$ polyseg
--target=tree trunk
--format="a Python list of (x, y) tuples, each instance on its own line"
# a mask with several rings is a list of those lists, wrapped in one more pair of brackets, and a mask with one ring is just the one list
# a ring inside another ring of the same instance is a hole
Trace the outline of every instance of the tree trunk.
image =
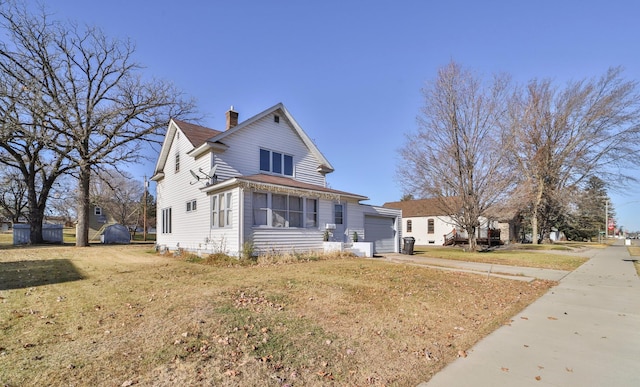
[(539, 231), (538, 216), (540, 212), (540, 208), (542, 201), (545, 188), (544, 182), (540, 178), (538, 182), (537, 194), (535, 200), (533, 204), (532, 213), (532, 221), (531, 219), (532, 227), (532, 244), (538, 245), (538, 235)]
[(44, 213), (37, 207), (31, 207), (29, 213), (30, 235), (30, 244), (39, 244), (44, 241), (42, 231), (42, 226), (44, 217)]
[(477, 238), (476, 233), (477, 229), (474, 227), (469, 230), (467, 230), (469, 247), (469, 252), (473, 252), (477, 251)]
[(76, 247), (84, 247), (89, 246), (89, 223), (90, 201), (90, 194), (89, 190), (90, 182), (90, 175), (91, 171), (89, 167), (85, 165), (80, 167), (79, 180), (78, 211), (78, 221), (76, 229)]
[(28, 219), (30, 227), (30, 244), (39, 244), (43, 242), (42, 229), (42, 225), (44, 216), (44, 212), (42, 208), (38, 205), (37, 194), (35, 187), (35, 183), (30, 184), (28, 191), (28, 198), (29, 212)]

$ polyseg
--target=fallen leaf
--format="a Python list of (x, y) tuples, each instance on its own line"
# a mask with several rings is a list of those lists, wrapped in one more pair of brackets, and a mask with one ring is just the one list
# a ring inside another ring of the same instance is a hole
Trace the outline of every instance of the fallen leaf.
[(523, 317), (525, 316), (521, 317), (520, 318), (524, 320), (528, 320), (528, 317)]
[(555, 317), (549, 316), (548, 319), (551, 320), (559, 320)]
[(573, 372), (573, 369), (571, 368), (565, 367), (567, 368), (565, 368), (567, 372)]
[(504, 372), (508, 372), (509, 370), (509, 368), (503, 367), (500, 369)]
[(544, 369), (544, 367), (539, 365), (538, 366), (539, 371), (540, 370)]
[(534, 378), (538, 381), (542, 380), (541, 379), (541, 376), (537, 376)]

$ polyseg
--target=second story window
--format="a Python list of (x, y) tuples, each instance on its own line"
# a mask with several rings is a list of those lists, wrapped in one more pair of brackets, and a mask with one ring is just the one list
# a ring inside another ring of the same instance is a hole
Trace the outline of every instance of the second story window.
[(181, 154), (177, 153), (175, 155), (175, 172), (179, 172), (180, 168), (180, 155)]
[(293, 176), (293, 156), (277, 152), (264, 149), (260, 149), (260, 171), (270, 172), (275, 174), (279, 174), (287, 176)]

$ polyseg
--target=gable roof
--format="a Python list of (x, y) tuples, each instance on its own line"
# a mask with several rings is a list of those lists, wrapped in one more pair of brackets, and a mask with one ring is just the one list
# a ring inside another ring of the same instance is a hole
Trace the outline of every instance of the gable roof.
[(452, 214), (447, 209), (447, 207), (452, 208), (456, 203), (457, 199), (453, 197), (447, 197), (445, 198), (433, 198), (390, 202), (384, 203), (382, 207), (398, 209), (402, 210), (402, 218), (411, 217), (442, 216), (447, 216)]
[(179, 129), (183, 132), (194, 148), (188, 154), (193, 157), (197, 157), (206, 152), (212, 149), (226, 148), (222, 140), (232, 134), (275, 112), (280, 111), (284, 117), (291, 125), (296, 133), (305, 145), (318, 161), (317, 171), (324, 174), (330, 173), (334, 171), (333, 167), (307, 135), (282, 103), (279, 103), (225, 131), (220, 131), (195, 124), (189, 123), (175, 119), (170, 120), (168, 129), (165, 138), (153, 175), (152, 180), (159, 180), (163, 175), (163, 169), (168, 157), (168, 153), (174, 138), (176, 130)]
[(190, 142), (196, 148), (203, 144), (209, 139), (221, 133), (220, 131), (206, 127), (195, 124), (190, 123), (175, 119), (171, 120), (178, 126), (185, 135)]
[(195, 124), (171, 118), (168, 127), (165, 137), (151, 180), (157, 180), (163, 176), (163, 169), (169, 155), (169, 151), (173, 142), (178, 129), (182, 132), (194, 148), (202, 145), (208, 139), (220, 133), (220, 131)]
[(238, 131), (242, 130), (248, 126), (265, 117), (278, 111), (286, 118), (305, 145), (319, 162), (318, 171), (325, 174), (333, 172), (334, 169), (328, 161), (300, 126), (282, 103), (278, 103), (231, 128), (208, 139), (207, 142), (199, 146), (190, 153), (192, 156), (196, 157), (210, 148), (214, 146), (213, 143), (220, 143), (227, 137)]

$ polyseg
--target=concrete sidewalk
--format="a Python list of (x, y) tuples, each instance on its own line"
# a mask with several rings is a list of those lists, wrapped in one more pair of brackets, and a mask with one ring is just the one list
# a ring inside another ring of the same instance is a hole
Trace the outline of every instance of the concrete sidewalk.
[(616, 245), (600, 250), (591, 250), (591, 259), (573, 272), (565, 276), (558, 285), (513, 318), (510, 324), (502, 326), (471, 349), (466, 358), (459, 358), (433, 377), (428, 383), (420, 383), (420, 387), (460, 386), (640, 386), (640, 282), (625, 246), (619, 241)]

